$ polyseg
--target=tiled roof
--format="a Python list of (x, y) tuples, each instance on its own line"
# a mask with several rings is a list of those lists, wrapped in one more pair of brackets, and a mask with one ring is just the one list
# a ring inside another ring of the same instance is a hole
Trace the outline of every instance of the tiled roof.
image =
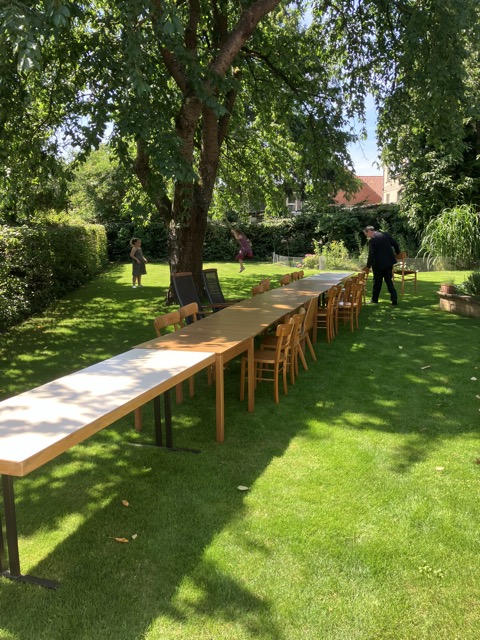
[(356, 176), (362, 183), (360, 189), (348, 199), (344, 191), (339, 191), (334, 199), (335, 204), (348, 206), (372, 204), (379, 204), (382, 202), (383, 188), (383, 176)]

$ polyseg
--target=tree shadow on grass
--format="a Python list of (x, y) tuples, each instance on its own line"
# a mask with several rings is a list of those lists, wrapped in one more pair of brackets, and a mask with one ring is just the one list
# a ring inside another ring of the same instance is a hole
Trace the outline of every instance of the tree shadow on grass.
[[(272, 606), (205, 556), (205, 550), (230, 522), (245, 516), (244, 494), (238, 491), (238, 485), (252, 486), (276, 457), (283, 455), (295, 436), (332, 439), (337, 428), (361, 435), (364, 429), (402, 436), (395, 451), (394, 468), (399, 474), (425, 457), (440, 440), (476, 432), (475, 422), (464, 420), (470, 390), (467, 386), (479, 356), (474, 321), (436, 312), (436, 299), (425, 294), (420, 299), (406, 296), (397, 311), (384, 304), (362, 311), (360, 330), (353, 334), (345, 327), (331, 345), (317, 344), (318, 362), (309, 361), (309, 373), (302, 371), (296, 384), (277, 406), (273, 404), (271, 386), (259, 385), (256, 396), (256, 412), (250, 416), (238, 400), (238, 363), (232, 363), (226, 378), (226, 442), (221, 447), (214, 442), (215, 421), (213, 395), (202, 376), (197, 376), (196, 397), (174, 408), (175, 445), (201, 447), (202, 455), (174, 454), (162, 450), (131, 448), (124, 444), (133, 432), (129, 416), (16, 483), (21, 559), (25, 571), (62, 582), (57, 593), (5, 581), (0, 584), (1, 627), (21, 640), (91, 638), (134, 640), (154, 629), (159, 635), (172, 623), (176, 632), (191, 616), (220, 621), (227, 627), (238, 629), (238, 635), (283, 639), (283, 629), (273, 623)], [(80, 361), (83, 353), (108, 351), (109, 338), (97, 334), (109, 319), (109, 304), (94, 304), (95, 312), (78, 334), (68, 332), (51, 371), (57, 378), (62, 355), (69, 370), (90, 364)], [(143, 299), (125, 292), (125, 311), (112, 321), (116, 349), (126, 339), (131, 346), (147, 339), (132, 318), (151, 316), (151, 309), (140, 311)], [(151, 436), (151, 410), (145, 410), (145, 432), (134, 439), (148, 441)], [(39, 373), (51, 356), (39, 350)], [(193, 596), (178, 598), (179, 590), (185, 583)], [(310, 428), (313, 419), (328, 425), (320, 430)], [(129, 543), (115, 543), (116, 536), (129, 538)], [(46, 341), (48, 350), (56, 348)]]

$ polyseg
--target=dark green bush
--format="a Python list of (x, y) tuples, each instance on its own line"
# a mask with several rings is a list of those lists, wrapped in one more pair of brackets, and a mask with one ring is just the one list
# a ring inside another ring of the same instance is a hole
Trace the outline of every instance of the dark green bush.
[(104, 228), (99, 225), (77, 225), (22, 226), (18, 227), (4, 226), (0, 227), (0, 324), (0, 330), (4, 330), (23, 319), (46, 308), (54, 299), (80, 286), (102, 270), (107, 265), (106, 236)]
[[(397, 205), (383, 205), (374, 207), (359, 207), (355, 208), (327, 207), (321, 210), (307, 211), (301, 215), (240, 224), (241, 229), (252, 242), (255, 259), (270, 260), (274, 252), (278, 254), (299, 257), (314, 252), (314, 241), (321, 241), (323, 245), (335, 241), (344, 243), (350, 254), (358, 254), (366, 241), (362, 232), (363, 228), (368, 225), (373, 225), (380, 230), (389, 231), (397, 240), (402, 248), (412, 256), (417, 253), (417, 243), (415, 233), (409, 225), (407, 218), (400, 213)], [(163, 223), (151, 223), (142, 227), (127, 223), (107, 223), (106, 227), (107, 231), (109, 260), (122, 262), (129, 259), (129, 240), (134, 236), (140, 237), (145, 255), (151, 260), (168, 261), (167, 231)], [(237, 244), (230, 232), (232, 224), (221, 221), (208, 221), (204, 247), (204, 261), (228, 261), (233, 259), (238, 251)]]

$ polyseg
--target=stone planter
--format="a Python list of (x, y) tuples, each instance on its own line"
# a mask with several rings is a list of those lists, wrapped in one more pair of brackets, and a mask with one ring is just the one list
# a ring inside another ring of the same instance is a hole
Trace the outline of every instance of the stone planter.
[(438, 291), (440, 309), (453, 313), (480, 319), (480, 298), (471, 296), (455, 294), (456, 293), (444, 293), (442, 290)]
[(456, 294), (456, 290), (455, 285), (451, 284), (444, 283), (440, 285), (440, 293), (452, 294)]

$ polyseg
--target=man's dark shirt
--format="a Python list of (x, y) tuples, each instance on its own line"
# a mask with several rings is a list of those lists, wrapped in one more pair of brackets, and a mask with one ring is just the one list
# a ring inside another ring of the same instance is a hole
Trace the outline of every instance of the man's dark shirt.
[(398, 244), (389, 233), (375, 231), (370, 239), (369, 246), (369, 251), (367, 263), (367, 267), (373, 269), (373, 271), (382, 271), (394, 265), (397, 261), (394, 254), (400, 253), (400, 249)]

